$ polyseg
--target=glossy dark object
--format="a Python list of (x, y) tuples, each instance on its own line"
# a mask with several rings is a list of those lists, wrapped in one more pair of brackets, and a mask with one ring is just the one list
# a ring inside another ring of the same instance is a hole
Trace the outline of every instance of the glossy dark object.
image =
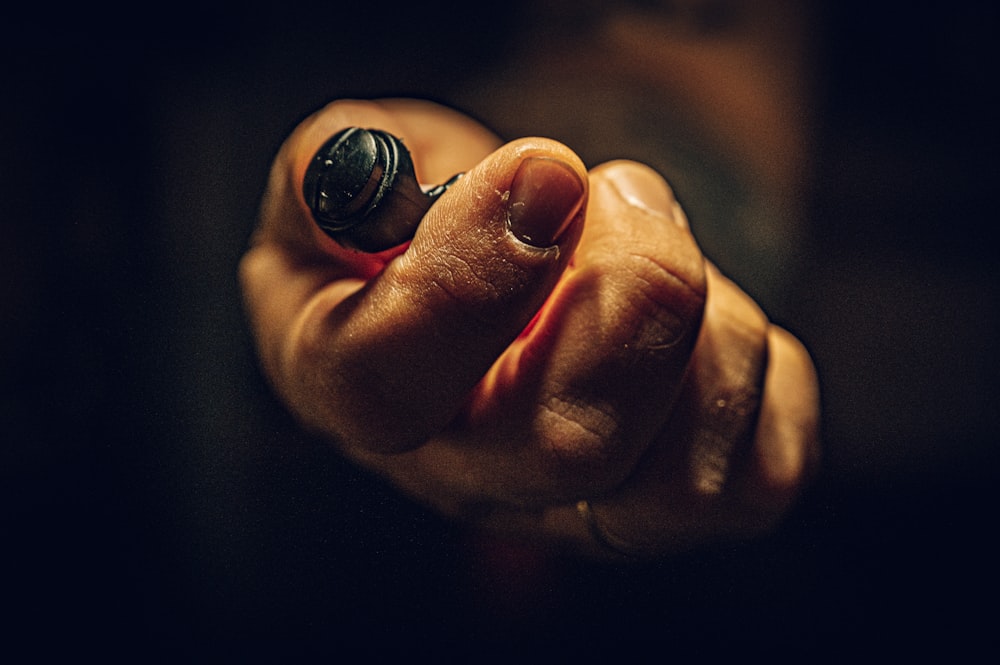
[(415, 177), (413, 164), (408, 151), (399, 139), (383, 130), (348, 128), (332, 136), (317, 152), (307, 169), (303, 184), (303, 194), (316, 222), (324, 232), (343, 246), (366, 252), (379, 252), (399, 245), (411, 239), (424, 215), (435, 201), (458, 177), (427, 192), (423, 191)]

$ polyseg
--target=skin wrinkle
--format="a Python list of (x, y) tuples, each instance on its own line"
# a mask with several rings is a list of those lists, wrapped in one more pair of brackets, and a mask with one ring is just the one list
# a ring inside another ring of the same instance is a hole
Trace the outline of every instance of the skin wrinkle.
[[(668, 264), (652, 256), (636, 253), (629, 253), (628, 258), (649, 264), (654, 267), (655, 272), (667, 277), (670, 281), (675, 282), (685, 288), (693, 296), (701, 302), (706, 298), (707, 292), (704, 284), (696, 286), (682, 276), (678, 270), (674, 269)], [(640, 271), (634, 271), (635, 276), (654, 287), (653, 292), (659, 291), (656, 279), (648, 278)]]
[[(642, 343), (635, 343), (635, 336), (626, 341), (609, 339), (601, 344), (605, 348), (619, 348), (618, 353), (586, 371), (582, 384), (584, 397), (574, 398), (567, 395), (578, 391), (567, 387), (557, 388), (543, 407), (562, 421), (570, 421), (573, 426), (588, 435), (577, 439), (567, 438), (562, 431), (559, 439), (551, 439), (546, 443), (547, 449), (555, 453), (559, 466), (580, 467), (581, 463), (601, 469), (599, 478), (590, 479), (592, 492), (608, 490), (629, 475), (643, 453), (641, 444), (642, 435), (629, 426), (634, 415), (629, 413), (628, 402), (615, 409), (587, 392), (595, 377), (605, 377), (599, 384), (606, 385), (606, 381), (620, 373), (609, 374), (608, 368), (624, 367), (643, 368), (650, 365), (660, 367), (659, 363)], [(646, 317), (626, 316), (619, 312), (607, 316), (612, 330), (622, 330), (617, 321)], [(690, 337), (689, 328), (671, 334), (675, 346)], [(616, 309), (631, 308), (627, 301), (612, 298), (603, 303)], [(587, 280), (576, 279), (574, 290), (593, 291), (607, 293), (607, 289), (583, 287)], [(606, 337), (608, 326), (598, 325), (591, 338)], [(567, 377), (575, 384), (580, 378)], [(663, 335), (655, 334), (656, 339), (661, 339)], [(543, 426), (542, 431), (549, 431), (549, 427)], [(587, 444), (591, 439), (599, 442)], [(643, 374), (652, 374), (651, 369)]]
[[(706, 296), (703, 267), (689, 265), (686, 270), (659, 258), (663, 247), (651, 247), (647, 252), (631, 251), (621, 257), (613, 246), (608, 256), (602, 257), (599, 262), (614, 261), (614, 265), (605, 270), (610, 274), (625, 267), (633, 279), (628, 285), (628, 293), (641, 293), (653, 306), (647, 314), (633, 318), (641, 322), (651, 319), (658, 322), (636, 326), (633, 340), (624, 343), (627, 349), (631, 344), (648, 351), (672, 349), (684, 338), (685, 320), (693, 317), (677, 314), (687, 308), (677, 306), (692, 296), (698, 310), (703, 308)], [(601, 178), (601, 186), (608, 186), (614, 193), (616, 200), (625, 204), (629, 210), (627, 216), (645, 218), (648, 222), (633, 223), (625, 231), (631, 235), (648, 226), (662, 227), (665, 222), (670, 222), (672, 227), (684, 229), (685, 225), (650, 207), (642, 200), (622, 189), (614, 177)], [(662, 182), (665, 198), (676, 205), (668, 186)], [(687, 252), (670, 251), (669, 256), (673, 263)], [(635, 281), (645, 284), (646, 288), (635, 289)], [(623, 301), (631, 308), (633, 296)], [(644, 235), (633, 239), (646, 244)], [(688, 274), (701, 277), (696, 284)], [(688, 292), (688, 297), (680, 295), (679, 288)], [(617, 166), (606, 170), (633, 168)], [(683, 241), (691, 241), (689, 235)], [(663, 331), (672, 331), (664, 336)], [(643, 171), (642, 176), (651, 175)]]
[[(476, 266), (457, 253), (448, 251), (435, 266), (436, 270), (426, 281), (425, 293), (433, 289), (446, 296), (451, 305), (443, 310), (451, 317), (456, 312), (475, 321), (478, 327), (492, 328), (507, 322), (506, 313), (490, 316), (496, 309), (492, 304), (524, 292), (528, 281), (524, 270), (510, 262), (499, 259), (492, 260), (484, 272), (494, 275), (505, 274), (508, 279), (502, 280), (483, 278)], [(435, 297), (427, 297), (428, 301), (437, 302)]]
[[(664, 488), (662, 494), (645, 495), (641, 489), (619, 503), (609, 496), (597, 506), (602, 528), (632, 543), (652, 546), (675, 540), (686, 531), (693, 539), (716, 528), (735, 529), (736, 522), (730, 523), (727, 511), (745, 512), (732, 506), (748, 476), (758, 473), (754, 466), (762, 456), (757, 439), (760, 405), (754, 405), (755, 398), (762, 402), (767, 361), (767, 340), (769, 325), (762, 311), (742, 298), (742, 292), (709, 265), (711, 301), (705, 304), (707, 327), (702, 330), (692, 363), (687, 367), (686, 387), (674, 419), (661, 434), (659, 443), (642, 457), (636, 481), (624, 481), (633, 488), (648, 487), (649, 473), (679, 481), (674, 491)], [(643, 507), (643, 502), (653, 500), (653, 505)], [(741, 350), (733, 354), (734, 345)], [(663, 520), (669, 512), (671, 520)]]
[[(554, 452), (559, 457), (565, 459), (591, 457), (587, 452), (618, 448), (614, 443), (620, 439), (620, 419), (614, 416), (615, 410), (568, 397), (559, 393), (550, 395), (540, 406), (542, 413), (547, 413), (583, 432), (598, 443), (590, 445), (580, 445), (581, 439), (574, 437), (574, 444), (570, 446), (555, 444), (550, 436), (546, 443), (546, 448)], [(597, 457), (605, 457), (602, 453)]]
[(572, 496), (582, 492), (589, 495), (603, 493), (620, 484), (630, 473), (634, 464), (624, 464), (616, 457), (624, 448), (620, 418), (614, 409), (587, 401), (575, 400), (559, 394), (551, 394), (539, 407), (540, 413), (535, 417), (540, 429), (548, 433), (542, 440), (543, 460), (551, 465), (544, 475), (561, 480), (565, 495)]
[(490, 320), (475, 308), (467, 312), (470, 294), (483, 294), (476, 300), (490, 301), (499, 299), (499, 291), (490, 281), (480, 278), (475, 269), (466, 259), (455, 253), (446, 253), (447, 258), (436, 265), (437, 270), (432, 274), (427, 282), (426, 290), (430, 292), (432, 288), (445, 295), (450, 302), (445, 311), (458, 311), (471, 314), (478, 322), (489, 325), (496, 321)]
[[(662, 351), (674, 348), (686, 338), (691, 324), (689, 318), (676, 313), (677, 298), (664, 299), (663, 294), (676, 294), (675, 286), (679, 285), (686, 290), (700, 303), (704, 301), (704, 293), (699, 293), (686, 281), (654, 259), (640, 254), (630, 254), (629, 259), (654, 266), (657, 272), (655, 277), (642, 270), (633, 270), (631, 275), (648, 287), (632, 291), (640, 294), (653, 305), (652, 314), (639, 318), (640, 325), (633, 344), (638, 351)], [(674, 283), (669, 287), (664, 285), (664, 278)]]
[[(494, 232), (477, 227), (459, 231), (447, 226), (447, 231), (434, 228), (429, 231), (429, 243), (440, 255), (434, 263), (435, 272), (429, 275), (427, 282), (438, 288), (450, 301), (459, 306), (448, 310), (468, 311), (478, 323), (493, 327), (506, 322), (506, 314), (499, 314), (501, 320), (486, 313), (495, 309), (492, 305), (513, 295), (524, 292), (532, 280), (529, 275), (537, 271), (539, 258), (549, 262), (559, 262), (559, 247), (537, 248), (520, 241), (510, 229), (509, 212), (506, 204), (511, 191), (502, 191), (479, 184), (473, 191), (477, 199), (483, 200), (492, 195), (496, 197), (493, 219), (487, 227), (503, 226), (504, 238), (497, 238)], [(469, 262), (462, 253), (464, 247), (469, 244), (468, 233), (474, 233), (495, 246), (505, 241), (515, 244), (521, 252), (533, 253), (530, 266), (523, 266), (505, 257), (509, 253), (501, 248), (491, 254), (485, 264), (479, 265)], [(414, 260), (411, 254), (403, 254), (400, 274), (410, 274), (415, 270), (420, 271), (423, 266), (411, 265)]]
[[(706, 297), (689, 283), (657, 261), (642, 254), (627, 254), (624, 262), (618, 257), (605, 258), (598, 262), (591, 262), (585, 267), (574, 267), (570, 282), (574, 288), (564, 293), (590, 294), (601, 304), (616, 308), (616, 312), (597, 316), (598, 320), (618, 321), (631, 319), (640, 323), (651, 318), (661, 320), (660, 314), (665, 314), (677, 324), (672, 326), (661, 323), (663, 330), (674, 331), (669, 335), (635, 335), (637, 337), (665, 338), (644, 348), (672, 348), (685, 338), (691, 325), (685, 321), (698, 321)], [(653, 308), (641, 308), (636, 304), (634, 296), (622, 296), (635, 293), (634, 279), (640, 281), (648, 287), (638, 290)], [(628, 269), (629, 278), (625, 287), (620, 286), (623, 280), (616, 274)], [(633, 262), (654, 267), (653, 271), (632, 268)], [(639, 315), (623, 315), (622, 312), (635, 313)], [(667, 298), (659, 294), (671, 294)], [(677, 310), (687, 310), (681, 314)]]

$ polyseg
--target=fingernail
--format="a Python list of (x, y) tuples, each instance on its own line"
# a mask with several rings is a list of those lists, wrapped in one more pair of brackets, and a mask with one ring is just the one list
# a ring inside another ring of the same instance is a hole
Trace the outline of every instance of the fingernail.
[(686, 222), (675, 214), (677, 205), (671, 189), (664, 179), (652, 169), (635, 165), (619, 165), (609, 170), (610, 180), (620, 197), (629, 205), (647, 210), (661, 216), (666, 216), (679, 225), (684, 226)]
[(510, 229), (514, 235), (524, 243), (541, 248), (546, 248), (555, 245), (578, 211), (584, 196), (584, 183), (570, 165), (557, 159), (544, 157), (528, 157), (520, 164), (512, 182), (508, 205)]

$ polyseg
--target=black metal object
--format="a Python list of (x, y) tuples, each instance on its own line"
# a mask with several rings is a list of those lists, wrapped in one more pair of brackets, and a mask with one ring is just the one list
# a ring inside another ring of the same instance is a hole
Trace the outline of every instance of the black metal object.
[(345, 247), (366, 252), (380, 252), (410, 240), (424, 215), (437, 199), (461, 174), (428, 191), (424, 191), (416, 179), (410, 154), (400, 139), (382, 130), (352, 127), (340, 131), (321, 146), (307, 169), (303, 184), (303, 194), (315, 221), (326, 234)]

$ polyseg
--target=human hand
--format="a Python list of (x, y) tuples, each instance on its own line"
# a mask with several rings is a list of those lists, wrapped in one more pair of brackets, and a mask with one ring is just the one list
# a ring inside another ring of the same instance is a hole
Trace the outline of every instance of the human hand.
[[(328, 437), (347, 457), (383, 475), (403, 491), (456, 519), (564, 544), (585, 553), (654, 555), (706, 540), (755, 534), (776, 524), (816, 463), (819, 394), (811, 360), (799, 341), (769, 322), (752, 300), (705, 261), (667, 184), (651, 170), (632, 162), (613, 162), (589, 171), (568, 147), (537, 137), (504, 144), (480, 125), (454, 111), (416, 100), (338, 101), (305, 120), (289, 137), (275, 160), (255, 238), (240, 267), (245, 301), (265, 373), (279, 396), (304, 426)], [(376, 127), (402, 138), (412, 153), (419, 181), (433, 184), (463, 170), (467, 173), (430, 209), (409, 246), (370, 255), (343, 249), (316, 228), (300, 191), (305, 169), (319, 145), (345, 126)]]

